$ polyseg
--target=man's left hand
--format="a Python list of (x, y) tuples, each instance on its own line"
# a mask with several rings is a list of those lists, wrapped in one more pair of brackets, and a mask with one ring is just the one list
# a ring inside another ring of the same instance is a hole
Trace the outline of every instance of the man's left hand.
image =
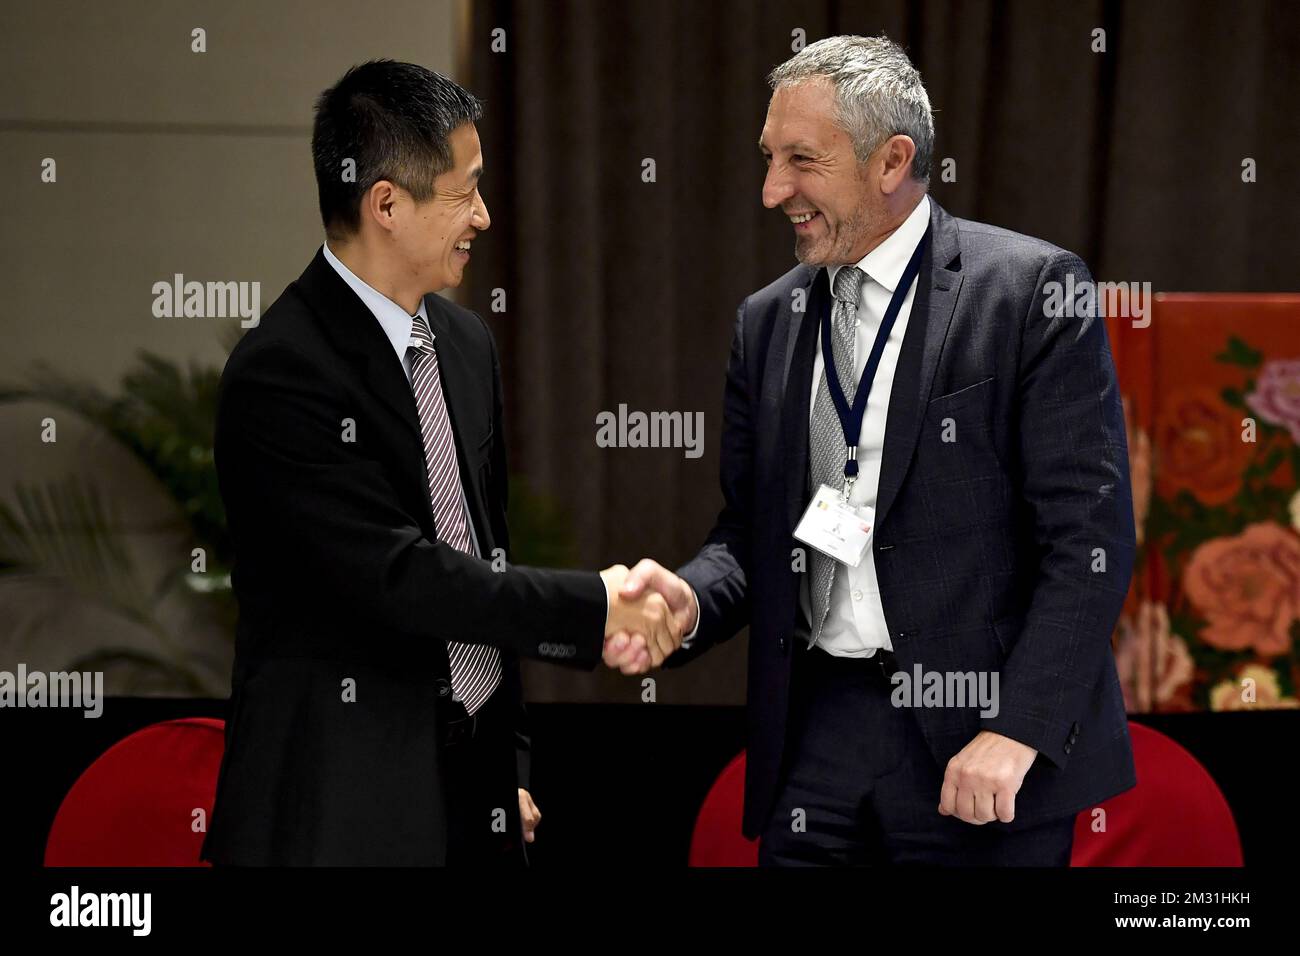
[(982, 731), (947, 763), (938, 811), (942, 815), (954, 815), (965, 822), (978, 825), (998, 820), (1007, 824), (1014, 819), (1016, 795), (1038, 752), (1028, 745), (991, 731)]
[(525, 842), (530, 843), (534, 842), (535, 838), (534, 832), (541, 819), (541, 814), (527, 790), (519, 787), (518, 792), (520, 819)]

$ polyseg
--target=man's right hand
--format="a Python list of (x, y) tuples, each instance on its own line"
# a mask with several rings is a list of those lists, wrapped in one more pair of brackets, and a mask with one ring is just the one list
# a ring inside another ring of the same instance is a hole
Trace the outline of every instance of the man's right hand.
[(691, 633), (695, 629), (698, 618), (698, 608), (693, 590), (687, 582), (652, 559), (645, 558), (638, 562), (627, 575), (622, 586), (622, 596), (626, 598), (636, 598), (647, 592), (656, 592), (664, 598), (680, 625), (683, 635)]
[[(624, 599), (635, 600), (649, 594), (657, 594), (664, 599), (681, 629), (683, 636), (695, 630), (698, 618), (698, 607), (693, 590), (684, 580), (651, 559), (643, 559), (623, 578), (620, 594)], [(605, 649), (605, 661), (608, 666), (619, 669), (623, 674), (642, 674), (657, 666), (646, 649), (644, 636), (636, 631), (619, 631), (607, 634)]]
[(650, 668), (661, 666), (664, 660), (679, 647), (684, 633), (680, 619), (662, 595), (655, 591), (648, 591), (640, 585), (633, 589), (624, 587), (630, 573), (625, 565), (616, 565), (602, 571), (601, 576), (606, 586), (609, 603), (605, 633), (604, 662), (611, 667), (617, 667), (625, 673), (641, 673)]

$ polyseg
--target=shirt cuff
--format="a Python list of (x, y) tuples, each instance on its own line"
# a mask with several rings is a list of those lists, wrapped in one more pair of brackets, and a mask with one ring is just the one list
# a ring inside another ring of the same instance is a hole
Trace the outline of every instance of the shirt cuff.
[(692, 586), (691, 593), (695, 608), (696, 625), (691, 632), (683, 637), (681, 647), (684, 649), (689, 649), (690, 643), (698, 632), (700, 624), (700, 612), (698, 598)]
[(609, 623), (609, 619), (611, 607), (611, 600), (610, 589), (602, 575), (602, 581), (605, 585), (606, 603), (606, 616), (605, 627), (607, 630)]

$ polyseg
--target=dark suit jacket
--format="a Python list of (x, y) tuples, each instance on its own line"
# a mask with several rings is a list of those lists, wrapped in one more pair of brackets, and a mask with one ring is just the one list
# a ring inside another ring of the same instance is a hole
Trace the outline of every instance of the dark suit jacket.
[[(915, 708), (916, 719), (940, 768), (983, 728), (1020, 740), (1040, 751), (1017, 798), (1015, 828), (1065, 816), (1131, 787), (1135, 781), (1126, 717), (1109, 640), (1130, 581), (1135, 544), (1123, 414), (1103, 320), (1044, 317), (1044, 285), (1073, 273), (1076, 284), (1091, 277), (1079, 257), (1039, 240), (950, 216), (932, 198), (931, 243), (925, 253), (889, 401), (872, 546), (885, 616), (900, 667), (942, 672), (1000, 672), (1000, 713), (986, 720), (973, 708)], [(826, 270), (800, 266), (741, 303), (727, 373), (721, 467), (724, 506), (703, 550), (679, 572), (698, 593), (701, 623), (690, 648), (668, 659), (677, 667), (749, 624), (748, 731), (744, 833), (756, 837), (767, 820), (777, 794), (786, 731), (790, 669), (793, 641), (801, 574), (793, 570), (794, 529), (808, 502), (809, 401), (820, 311), (829, 294)], [(942, 440), (947, 419), (955, 425), (955, 442)], [(794, 311), (798, 289), (808, 298), (804, 313)]]
[[(225, 753), (203, 858), (225, 864), (442, 865), (447, 847), (440, 727), (451, 692), (446, 640), (493, 644), (502, 649), (504, 680), (499, 689), (522, 711), (517, 655), (591, 668), (600, 660), (606, 611), (605, 587), (596, 573), (510, 567), (495, 572), (489, 560), (496, 547), (508, 553), (506, 464), (498, 358), (492, 336), (480, 317), (433, 294), (425, 299), (455, 438), (461, 480), (484, 559), (465, 555), (439, 541), (432, 513), (420, 427), (412, 389), (380, 324), (320, 253), (235, 347), (224, 369), (219, 392), (215, 445), (216, 467), (235, 548), (233, 581), (240, 612)], [(355, 702), (344, 702), (345, 681), (355, 682)]]

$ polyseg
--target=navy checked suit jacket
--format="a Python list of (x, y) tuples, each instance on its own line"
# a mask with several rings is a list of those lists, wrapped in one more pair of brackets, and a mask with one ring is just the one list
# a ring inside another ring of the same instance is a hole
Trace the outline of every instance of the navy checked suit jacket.
[[(1082, 259), (1046, 242), (950, 215), (931, 199), (931, 232), (890, 396), (872, 544), (885, 616), (900, 667), (942, 672), (998, 671), (1001, 708), (995, 717), (981, 718), (978, 707), (913, 708), (931, 755), (941, 768), (983, 728), (1019, 740), (1040, 751), (1017, 796), (1015, 820), (988, 826), (1022, 828), (1078, 812), (1135, 785), (1126, 715), (1109, 640), (1131, 579), (1135, 538), (1123, 411), (1103, 319), (1053, 317), (1045, 307), (1047, 283), (1092, 281)], [(826, 270), (800, 265), (739, 306), (726, 379), (721, 457), (722, 511), (701, 552), (679, 571), (699, 596), (700, 624), (692, 645), (669, 658), (668, 666), (680, 666), (749, 625), (747, 761), (743, 831), (752, 838), (762, 831), (777, 796), (786, 734), (791, 666), (800, 582), (793, 531), (809, 500), (809, 401), (820, 310), (829, 292)]]

